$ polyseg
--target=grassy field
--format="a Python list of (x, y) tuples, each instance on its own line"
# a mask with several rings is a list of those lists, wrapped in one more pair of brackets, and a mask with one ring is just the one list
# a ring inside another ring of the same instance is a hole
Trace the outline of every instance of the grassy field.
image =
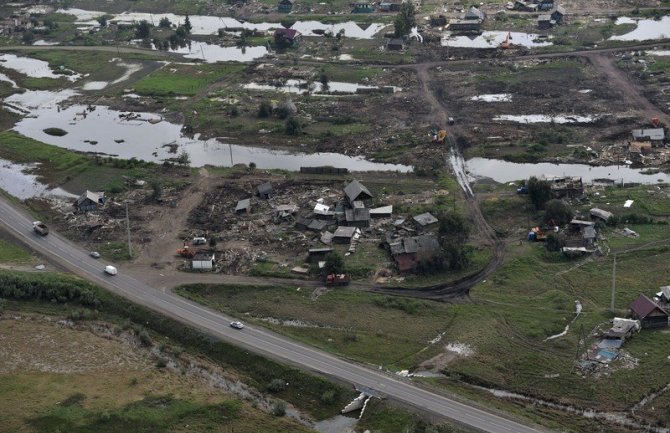
[[(223, 394), (196, 376), (185, 375), (155, 367), (154, 359), (147, 349), (141, 350), (134, 348), (132, 343), (121, 338), (100, 336), (85, 330), (58, 326), (51, 316), (27, 315), (28, 320), (0, 319), (0, 334), (4, 335), (3, 346), (11, 348), (11, 355), (0, 360), (0, 403), (4, 408), (0, 416), (0, 431), (44, 433), (69, 432), (168, 432), (181, 431), (246, 432), (307, 432), (311, 430), (287, 419), (273, 417), (232, 396)], [(111, 326), (100, 322), (100, 327)]]
[[(226, 312), (269, 327), (279, 332), (350, 358), (397, 370), (410, 367), (417, 359), (420, 352), (431, 352), (430, 341), (444, 331), (451, 319), (447, 305), (399, 298), (392, 298), (339, 288), (317, 296), (311, 289), (280, 287), (218, 286), (192, 285), (177, 290), (180, 294)], [(284, 322), (299, 321), (288, 326), (275, 325), (276, 321)]]
[(14, 242), (1, 238), (0, 239), (0, 263), (5, 264), (29, 264), (35, 262), (36, 257), (18, 245)]
[(170, 65), (160, 70), (156, 71), (134, 84), (135, 93), (148, 96), (169, 96), (176, 95), (193, 96), (210, 84), (217, 81), (243, 71), (245, 67), (244, 65)]

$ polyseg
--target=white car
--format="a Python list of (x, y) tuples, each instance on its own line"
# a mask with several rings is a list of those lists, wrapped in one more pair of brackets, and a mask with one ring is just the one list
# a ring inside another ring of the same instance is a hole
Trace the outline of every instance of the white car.
[(237, 321), (230, 323), (230, 326), (235, 329), (243, 329), (244, 327), (244, 326), (241, 322)]
[(100, 254), (96, 251), (93, 251), (88, 254), (93, 258), (97, 259), (100, 258)]

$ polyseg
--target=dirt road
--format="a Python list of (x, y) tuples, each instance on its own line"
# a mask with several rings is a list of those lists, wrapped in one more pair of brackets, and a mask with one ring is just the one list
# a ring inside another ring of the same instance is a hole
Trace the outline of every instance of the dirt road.
[(607, 81), (611, 88), (618, 89), (623, 95), (623, 99), (632, 105), (636, 106), (643, 118), (650, 119), (656, 117), (666, 124), (670, 123), (670, 116), (664, 112), (650, 101), (642, 92), (641, 88), (628, 77), (626, 73), (614, 64), (615, 60), (604, 53), (591, 53), (586, 56), (595, 68), (607, 76)]

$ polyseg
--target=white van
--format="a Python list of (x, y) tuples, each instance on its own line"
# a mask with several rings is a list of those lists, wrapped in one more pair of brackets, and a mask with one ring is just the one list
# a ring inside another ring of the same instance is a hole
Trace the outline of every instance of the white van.
[(109, 275), (117, 275), (118, 271), (116, 267), (109, 265), (105, 267), (104, 272), (108, 274)]

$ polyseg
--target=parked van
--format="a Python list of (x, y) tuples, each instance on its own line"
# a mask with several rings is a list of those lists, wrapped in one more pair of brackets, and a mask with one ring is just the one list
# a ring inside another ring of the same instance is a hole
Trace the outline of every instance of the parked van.
[(117, 275), (118, 271), (116, 267), (109, 265), (107, 267), (106, 265), (104, 272), (108, 274), (109, 275)]
[(207, 239), (203, 237), (194, 237), (192, 241), (193, 245), (204, 245), (207, 243)]

